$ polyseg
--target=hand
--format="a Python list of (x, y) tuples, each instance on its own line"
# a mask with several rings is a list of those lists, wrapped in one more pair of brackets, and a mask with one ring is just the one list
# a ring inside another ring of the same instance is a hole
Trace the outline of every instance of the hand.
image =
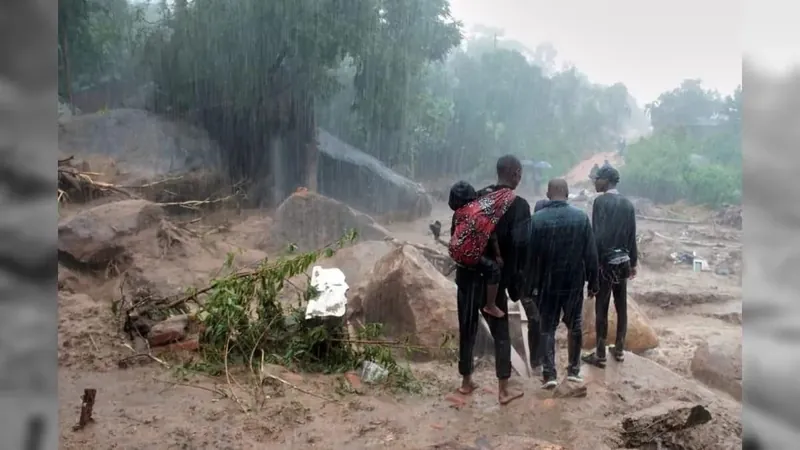
[(637, 268), (635, 267), (631, 267), (630, 272), (630, 274), (628, 278), (630, 280), (632, 280), (636, 277), (637, 273)]

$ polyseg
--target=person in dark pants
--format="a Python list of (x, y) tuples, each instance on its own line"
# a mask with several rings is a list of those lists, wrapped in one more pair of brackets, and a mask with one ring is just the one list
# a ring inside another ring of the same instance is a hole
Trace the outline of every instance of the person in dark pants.
[[(530, 232), (530, 207), (527, 201), (518, 195), (494, 228), (501, 256), (504, 262), (496, 304), (505, 314), (500, 319), (483, 313), (494, 341), (496, 374), (498, 381), (498, 401), (504, 405), (522, 396), (523, 392), (510, 389), (508, 383), (512, 371), (511, 360), (511, 346), (508, 313), (508, 295), (514, 301), (519, 300), (521, 291), (521, 273), (522, 263), (527, 259), (528, 239)], [(463, 379), (458, 392), (464, 395), (470, 395), (477, 387), (472, 379), (473, 369), (473, 351), (479, 326), (479, 316), (486, 302), (486, 281), (479, 271), (466, 267), (458, 266), (456, 270), (457, 302), (459, 325), (459, 372)], [(478, 191), (480, 196), (502, 187), (516, 189), (522, 176), (522, 164), (515, 156), (507, 155), (498, 159), (497, 166), (498, 183)]]
[[(521, 302), (528, 320), (528, 330), (527, 330), (529, 349), (529, 361), (531, 369), (535, 372), (540, 369), (542, 362), (542, 357), (539, 344), (540, 338), (540, 320), (538, 307), (535, 303), (539, 293), (532, 291), (532, 286), (526, 290), (528, 295), (524, 295)], [(539, 199), (534, 206), (534, 214), (546, 207), (550, 204), (550, 199)]]
[(624, 349), (627, 330), (627, 281), (635, 277), (637, 264), (636, 219), (634, 206), (628, 199), (618, 193), (616, 187), (620, 179), (618, 171), (609, 165), (605, 165), (598, 171), (595, 181), (596, 191), (602, 194), (593, 201), (592, 222), (600, 265), (600, 282), (595, 304), (597, 345), (595, 352), (583, 356), (584, 362), (603, 368), (606, 363), (606, 352), (609, 308), (612, 295), (617, 316), (617, 324), (615, 344), (611, 350), (614, 358), (621, 363), (624, 359)]
[(539, 314), (540, 336), (538, 342), (538, 351), (542, 361), (542, 388), (551, 389), (557, 387), (557, 371), (555, 365), (555, 334), (559, 321), (563, 320), (568, 329), (568, 357), (567, 380), (574, 382), (582, 382), (580, 373), (582, 336), (582, 311), (584, 299), (584, 286), (586, 282), (590, 297), (598, 290), (598, 266), (595, 242), (589, 218), (583, 211), (568, 204), (568, 185), (562, 178), (549, 181), (547, 195), (550, 201), (544, 208), (534, 214), (532, 222), (529, 274), (532, 291)]

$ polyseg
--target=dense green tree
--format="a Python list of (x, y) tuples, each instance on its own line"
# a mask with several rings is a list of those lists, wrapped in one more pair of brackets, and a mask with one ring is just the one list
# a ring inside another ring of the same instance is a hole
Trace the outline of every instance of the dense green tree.
[(702, 89), (700, 80), (687, 80), (679, 87), (661, 95), (658, 100), (648, 106), (654, 129), (653, 135), (629, 147), (623, 172), (625, 189), (633, 194), (647, 197), (660, 202), (672, 202), (682, 199), (697, 203), (715, 206), (724, 203), (735, 203), (741, 201), (742, 163), (741, 126), (742, 91), (740, 86), (730, 95), (724, 98), (715, 92)]

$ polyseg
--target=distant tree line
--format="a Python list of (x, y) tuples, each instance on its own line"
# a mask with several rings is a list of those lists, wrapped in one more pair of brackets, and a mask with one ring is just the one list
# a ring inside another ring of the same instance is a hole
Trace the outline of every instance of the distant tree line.
[[(463, 26), (451, 16), (448, 0), (202, 0), (131, 4), (123, 0), (59, 0), (59, 94), (68, 99), (72, 91), (115, 78), (154, 84), (154, 97), (149, 106), (154, 112), (201, 125), (223, 147), (227, 170), (236, 178), (283, 179), (287, 189), (311, 182), (317, 152), (315, 130), (321, 126), (408, 176), (421, 180), (488, 169), (499, 154), (514, 153), (525, 159), (546, 160), (554, 166), (554, 173), (562, 172), (588, 154), (613, 148), (618, 139), (647, 119), (622, 83), (606, 86), (591, 83), (576, 67), (555, 67), (556, 50), (547, 43), (533, 49), (503, 37), (500, 31), (485, 29), (465, 40)], [(666, 93), (648, 110), (656, 132), (682, 124), (686, 114), (707, 115), (707, 111), (688, 113)], [(647, 145), (675, 151), (659, 141), (646, 140), (631, 147), (630, 187), (641, 191), (650, 174), (637, 174), (636, 153), (649, 151)], [(674, 144), (685, 154), (684, 143), (675, 136)]]

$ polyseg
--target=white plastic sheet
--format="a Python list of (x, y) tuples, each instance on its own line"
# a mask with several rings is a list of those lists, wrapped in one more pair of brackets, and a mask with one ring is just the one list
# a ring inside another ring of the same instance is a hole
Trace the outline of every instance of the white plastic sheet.
[(345, 275), (340, 269), (336, 268), (325, 269), (319, 266), (313, 266), (310, 284), (320, 293), (317, 297), (309, 301), (306, 311), (305, 319), (331, 317), (341, 317), (345, 314), (347, 305), (347, 292), (349, 288)]

